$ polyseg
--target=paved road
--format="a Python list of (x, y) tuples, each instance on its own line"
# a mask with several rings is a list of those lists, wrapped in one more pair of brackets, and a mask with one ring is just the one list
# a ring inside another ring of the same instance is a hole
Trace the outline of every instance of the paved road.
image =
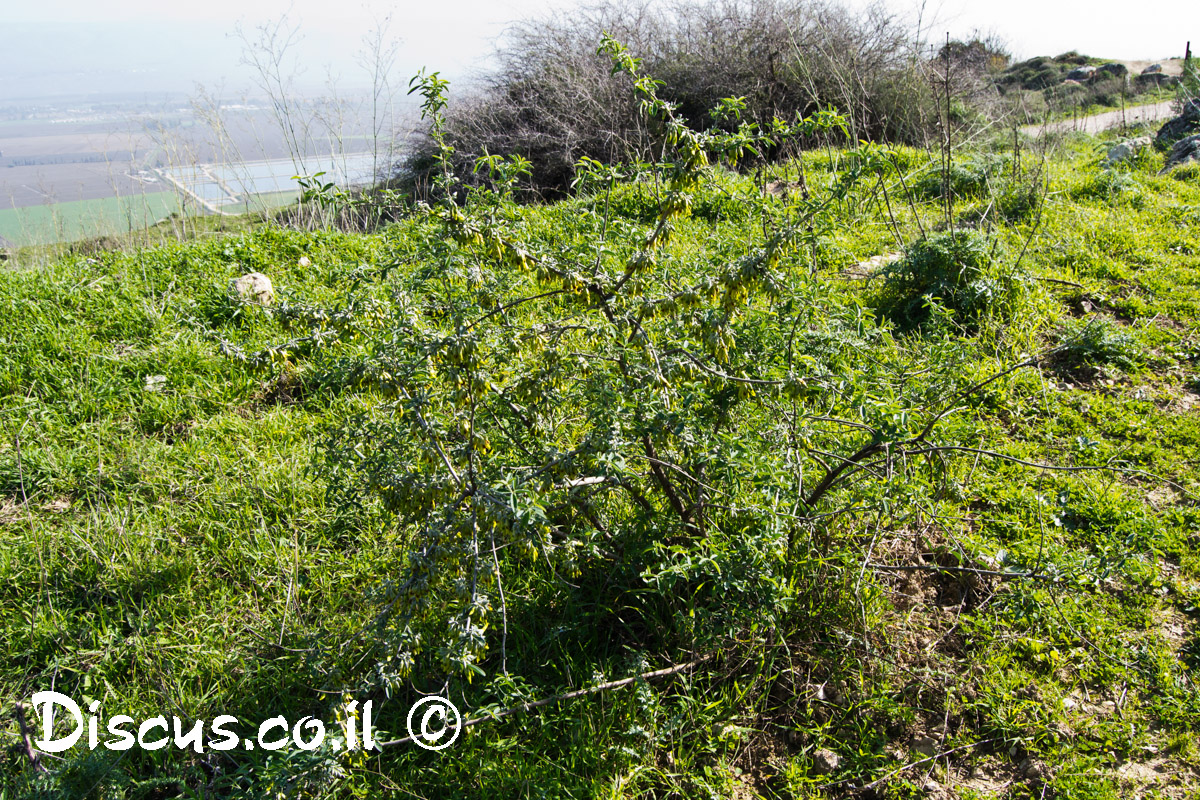
[(1164, 122), (1173, 116), (1172, 101), (1165, 101), (1160, 103), (1128, 107), (1124, 111), (1118, 110), (1075, 119), (1070, 119), (1039, 125), (1023, 126), (1022, 132), (1035, 136), (1045, 132), (1058, 133), (1077, 131), (1093, 134), (1101, 132), (1109, 128), (1123, 124), (1132, 124), (1140, 122)]

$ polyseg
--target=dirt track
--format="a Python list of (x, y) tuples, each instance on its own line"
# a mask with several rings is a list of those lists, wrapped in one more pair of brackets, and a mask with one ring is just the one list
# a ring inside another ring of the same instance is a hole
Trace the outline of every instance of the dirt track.
[(1135, 106), (1076, 119), (1070, 119), (1039, 125), (1023, 126), (1022, 132), (1035, 136), (1044, 133), (1062, 133), (1075, 131), (1096, 134), (1114, 126), (1144, 122), (1162, 122), (1173, 116), (1171, 100), (1154, 104)]

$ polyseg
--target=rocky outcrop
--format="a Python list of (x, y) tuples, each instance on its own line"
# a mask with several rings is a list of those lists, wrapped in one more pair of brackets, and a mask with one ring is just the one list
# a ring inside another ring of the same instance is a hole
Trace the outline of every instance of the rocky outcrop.
[(1106, 63), (1096, 68), (1095, 78), (1110, 77), (1123, 79), (1128, 75), (1129, 71), (1125, 65), (1120, 63)]
[(1170, 75), (1160, 72), (1144, 72), (1136, 77), (1134, 81), (1137, 91), (1144, 91), (1156, 87), (1170, 87), (1179, 83), (1179, 77)]
[(1151, 145), (1152, 141), (1150, 137), (1146, 136), (1126, 140), (1116, 143), (1109, 148), (1103, 166), (1111, 166), (1128, 160), (1134, 157), (1138, 152)]
[(1194, 134), (1176, 142), (1168, 155), (1162, 172), (1166, 172), (1177, 167), (1190, 163), (1200, 163), (1200, 134)]
[(1096, 67), (1090, 66), (1081, 66), (1072, 70), (1065, 76), (1066, 80), (1070, 80), (1084, 82), (1090, 81), (1096, 72)]
[(1189, 101), (1184, 105), (1182, 113), (1168, 121), (1161, 127), (1156, 137), (1156, 145), (1163, 150), (1170, 147), (1179, 140), (1200, 132), (1200, 97)]

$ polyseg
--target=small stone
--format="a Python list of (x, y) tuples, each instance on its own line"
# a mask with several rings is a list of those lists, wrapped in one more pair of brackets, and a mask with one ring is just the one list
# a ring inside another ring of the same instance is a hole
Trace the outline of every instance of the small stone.
[(166, 376), (160, 375), (154, 375), (145, 377), (144, 390), (148, 392), (160, 392), (165, 389), (167, 380)]
[(1047, 783), (1053, 776), (1053, 772), (1049, 766), (1044, 762), (1039, 760), (1027, 758), (1020, 763), (1018, 769), (1023, 778), (1031, 782), (1038, 783)]
[(829, 749), (822, 748), (815, 751), (813, 755), (813, 769), (816, 774), (822, 775), (831, 773), (837, 769), (840, 761), (839, 756)]
[(926, 797), (932, 800), (949, 800), (952, 796), (941, 784), (931, 778), (925, 780), (922, 789)]
[(258, 272), (252, 272), (235, 279), (231, 282), (231, 291), (236, 295), (249, 302), (257, 303), (261, 305), (269, 305), (274, 299), (273, 285), (267, 276)]
[(915, 753), (928, 757), (936, 754), (938, 745), (938, 741), (931, 737), (923, 737), (912, 740), (911, 750)]
[(1175, 503), (1178, 499), (1178, 495), (1169, 487), (1160, 487), (1153, 490), (1147, 494), (1147, 499), (1151, 506), (1156, 509), (1162, 509)]
[(306, 256), (301, 256), (298, 262), (299, 266), (303, 267), (307, 267), (311, 266), (311, 260)]

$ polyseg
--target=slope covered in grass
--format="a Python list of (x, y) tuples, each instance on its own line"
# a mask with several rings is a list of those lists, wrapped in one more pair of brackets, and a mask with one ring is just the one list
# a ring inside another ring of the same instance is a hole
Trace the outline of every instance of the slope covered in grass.
[[(758, 177), (678, 161), (645, 180), (597, 171), (577, 196), (545, 207), (513, 204), (502, 181), (462, 203), (417, 210), (376, 235), (260, 229), (210, 240), (64, 260), (41, 270), (0, 272), (0, 694), (6, 698), (1, 797), (680, 797), (933, 796), (932, 780), (961, 797), (1183, 797), (1200, 783), (1197, 608), (1200, 603), (1200, 375), (1200, 190), (1193, 177), (1157, 176), (1159, 155), (1103, 171), (1099, 146), (1084, 137), (1016, 156), (1008, 143), (957, 154), (949, 175), (925, 152), (815, 149)], [(20, 743), (12, 704), (48, 687), (101, 707), (101, 716), (324, 720), (332, 732), (344, 696), (374, 701), (380, 741), (405, 737), (405, 714), (422, 692), (446, 693), (469, 717), (684, 663), (686, 670), (479, 723), (439, 754), (403, 742), (375, 752), (72, 748), (37, 774)], [(279, 296), (268, 309), (232, 297), (230, 280), (252, 270), (269, 275)]]

